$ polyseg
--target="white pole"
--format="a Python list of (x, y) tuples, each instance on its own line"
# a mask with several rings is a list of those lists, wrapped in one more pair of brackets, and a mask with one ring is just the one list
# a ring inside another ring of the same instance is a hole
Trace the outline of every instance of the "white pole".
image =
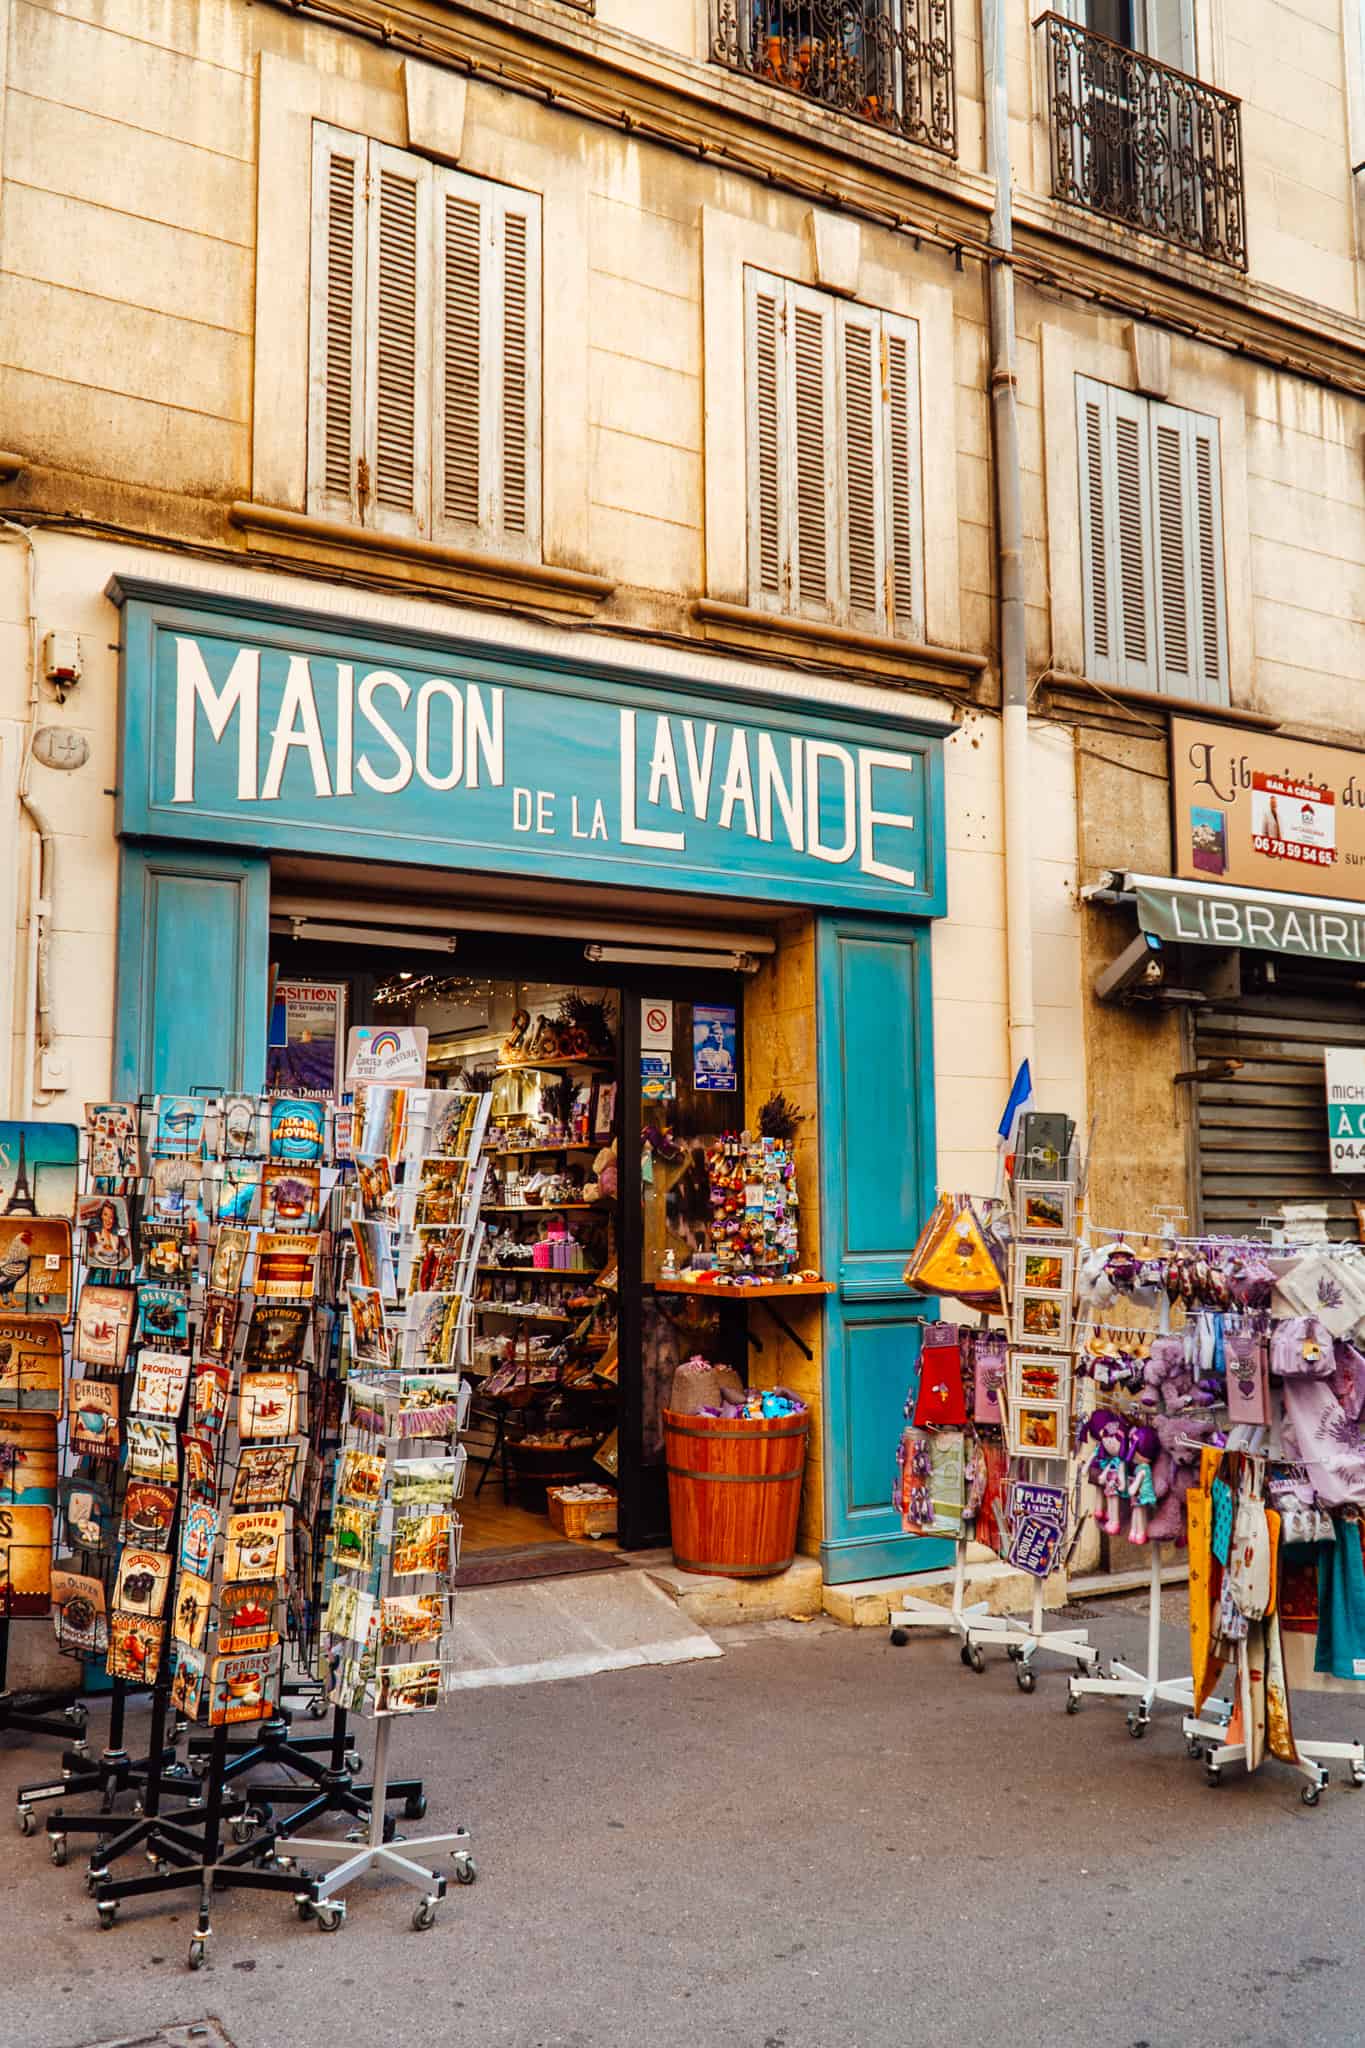
[(1160, 1661), (1161, 1595), (1161, 1545), (1153, 1542), (1151, 1546), (1147, 1671), (1148, 1683), (1154, 1695), (1159, 1682)]

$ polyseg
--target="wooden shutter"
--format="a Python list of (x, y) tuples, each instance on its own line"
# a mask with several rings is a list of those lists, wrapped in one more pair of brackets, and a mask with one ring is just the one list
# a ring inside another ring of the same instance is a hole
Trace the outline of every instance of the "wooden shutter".
[(541, 239), (539, 200), (533, 196), (450, 170), (436, 174), (434, 531), (453, 540), (483, 539), (509, 553), (539, 555), (541, 511)]
[(748, 269), (745, 274), (745, 325), (749, 586), (751, 603), (769, 609), (781, 609), (785, 603), (789, 505), (785, 347), (786, 284)]
[(788, 407), (792, 501), (790, 528), (790, 588), (793, 605), (805, 614), (827, 619), (837, 607), (842, 575), (837, 451), (842, 437), (838, 424), (835, 372), (835, 329), (833, 302), (825, 295), (789, 284), (787, 312)]
[(1097, 678), (1154, 690), (1157, 684), (1149, 433), (1145, 400), (1083, 377), (1078, 382), (1085, 637), (1087, 671)]
[(884, 469), (885, 485), (886, 631), (919, 638), (923, 631), (923, 504), (918, 346), (917, 324), (886, 313), (882, 316)]
[(1156, 556), (1159, 687), (1212, 702), (1227, 701), (1219, 442), (1217, 421), (1182, 408), (1155, 403), (1150, 407)]
[(308, 506), (314, 515), (354, 522), (361, 519), (360, 466), (365, 440), (366, 189), (368, 146), (365, 141), (319, 123), (314, 127), (311, 224)]
[(841, 592), (850, 619), (868, 631), (886, 630), (886, 554), (882, 335), (879, 315), (842, 302), (837, 308), (837, 358), (841, 455), (837, 470), (841, 497), (840, 528), (843, 544)]
[(367, 393), (367, 437), (371, 478), (369, 522), (381, 529), (408, 534), (429, 532), (430, 481), (431, 347), (431, 169), (419, 159), (380, 143), (370, 144), (370, 194), (368, 248), (368, 325), (371, 371)]
[(1229, 696), (1224, 551), (1221, 494), (1221, 452), (1217, 420), (1190, 413), (1188, 430), (1192, 453), (1190, 464), (1190, 523), (1193, 534), (1193, 562), (1197, 632), (1195, 661), (1204, 685), (1199, 693), (1211, 702), (1227, 703)]

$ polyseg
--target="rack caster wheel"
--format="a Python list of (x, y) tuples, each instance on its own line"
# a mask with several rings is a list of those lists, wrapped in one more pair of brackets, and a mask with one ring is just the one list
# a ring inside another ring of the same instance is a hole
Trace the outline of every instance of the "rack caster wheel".
[(889, 1639), (892, 1646), (903, 1647), (909, 1642), (909, 1635), (907, 1631), (901, 1628), (891, 1628)]
[(1085, 1676), (1089, 1675), (1092, 1667), (1086, 1659), (1078, 1657), (1075, 1660), (1075, 1665), (1078, 1675)]
[(359, 1752), (355, 1750), (348, 1750), (344, 1757), (344, 1768), (353, 1775), (360, 1773), (363, 1767), (363, 1761)]
[(961, 1662), (964, 1666), (971, 1667), (973, 1662), (973, 1654), (971, 1646), (966, 1643), (962, 1643), (959, 1653)]
[(35, 1831), (35, 1820), (31, 1808), (23, 1804), (19, 1804), (16, 1809), (16, 1818), (20, 1833), (26, 1837), (31, 1837)]
[(206, 1957), (206, 1942), (201, 1936), (195, 1936), (190, 1942), (187, 1957), (187, 1967), (192, 1971), (196, 1971), (202, 1968)]
[(312, 1918), (314, 1910), (313, 1902), (308, 1897), (296, 1897), (295, 1902), (295, 1910), (297, 1918), (302, 1922), (306, 1922)]
[(63, 1867), (67, 1864), (68, 1856), (67, 1837), (62, 1834), (50, 1836), (50, 1852), (52, 1864), (57, 1867)]
[(1365, 1788), (1365, 1771), (1357, 1767), (1353, 1767), (1349, 1774), (1343, 1781), (1349, 1789), (1358, 1790)]
[(411, 1924), (414, 1931), (423, 1931), (428, 1929), (435, 1923), (437, 1902), (435, 1896), (425, 1896), (416, 1904), (411, 1917)]
[(968, 1652), (968, 1661), (973, 1671), (978, 1675), (983, 1675), (985, 1668), (985, 1658), (983, 1650), (977, 1645), (970, 1645)]
[(118, 1901), (104, 1903), (99, 1903), (97, 1907), (100, 1929), (107, 1932), (114, 1927), (118, 1913)]
[(457, 1883), (464, 1885), (472, 1885), (477, 1879), (477, 1867), (471, 1854), (466, 1851), (453, 1851), (454, 1873)]
[(1314, 1808), (1320, 1803), (1322, 1786), (1314, 1784), (1306, 1784), (1302, 1787), (1300, 1796), (1302, 1804), (1308, 1808)]
[(1080, 1711), (1081, 1703), (1080, 1697), (1075, 1693), (1068, 1691), (1065, 1709), (1068, 1715), (1075, 1715)]
[(1007, 1655), (1010, 1661), (1015, 1663), (1019, 1663), (1023, 1655), (1023, 1650), (1021, 1646), (1016, 1644), (1012, 1644), (1007, 1647)]
[(1016, 1682), (1020, 1691), (1026, 1694), (1032, 1694), (1036, 1687), (1036, 1674), (1031, 1667), (1021, 1662), (1016, 1667)]
[(1130, 1713), (1126, 1718), (1128, 1733), (1133, 1740), (1140, 1740), (1144, 1738), (1149, 1724), (1143, 1715), (1136, 1713)]
[(409, 1820), (416, 1821), (421, 1820), (427, 1812), (427, 1800), (425, 1794), (415, 1794), (406, 1800), (404, 1806), (404, 1817)]
[(318, 1904), (313, 1910), (313, 1916), (320, 1932), (331, 1934), (340, 1931), (345, 1917), (345, 1907), (344, 1902)]
[(76, 1703), (64, 1709), (64, 1717), (72, 1726), (84, 1729), (88, 1719), (88, 1711), (82, 1703)]
[(310, 1700), (306, 1710), (307, 1718), (314, 1720), (321, 1720), (327, 1717), (328, 1703), (325, 1696), (320, 1695)]
[(101, 1886), (107, 1879), (109, 1873), (105, 1867), (98, 1868), (92, 1867), (87, 1870), (85, 1877), (85, 1885), (88, 1893), (92, 1896), (96, 1894)]
[(1217, 1788), (1222, 1781), (1220, 1768), (1216, 1765), (1211, 1764), (1206, 1767), (1206, 1782), (1212, 1788)]

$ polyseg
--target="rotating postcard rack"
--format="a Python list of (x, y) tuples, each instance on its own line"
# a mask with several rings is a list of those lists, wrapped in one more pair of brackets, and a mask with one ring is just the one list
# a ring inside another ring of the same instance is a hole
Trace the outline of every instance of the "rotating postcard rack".
[(400, 1106), (377, 1087), (366, 1094), (352, 1222), (357, 1283), (348, 1290), (352, 1357), (342, 1449), (336, 1469), (323, 1628), (329, 1698), (376, 1721), (371, 1820), (363, 1845), (310, 1837), (293, 1845), (304, 1862), (332, 1861), (333, 1867), (297, 1900), (299, 1913), (330, 1933), (343, 1924), (346, 1886), (370, 1871), (395, 1876), (422, 1893), (411, 1916), (414, 1929), (430, 1927), (448, 1883), (432, 1858), (450, 1857), (458, 1883), (472, 1883), (476, 1874), (467, 1828), (400, 1844), (383, 1829), (391, 1724), (397, 1718), (437, 1708), (447, 1692), (453, 1657), (451, 1630), (460, 1536), (456, 1505), (465, 1484), (466, 1453), (458, 1438), (467, 1414), (473, 1283), (483, 1228), (478, 1212), (486, 1168), (482, 1153), (490, 1096), (413, 1090)]

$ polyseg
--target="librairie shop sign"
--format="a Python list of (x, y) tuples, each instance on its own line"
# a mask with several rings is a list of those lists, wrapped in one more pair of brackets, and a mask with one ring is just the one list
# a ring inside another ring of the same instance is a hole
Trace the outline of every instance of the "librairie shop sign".
[(1274, 732), (1253, 731), (1216, 721), (1173, 716), (1171, 723), (1171, 776), (1175, 873), (1182, 878), (1365, 902), (1365, 755), (1345, 748), (1284, 739)]
[(931, 915), (943, 909), (941, 761), (936, 737), (779, 702), (729, 702), (637, 675), (510, 663), (434, 641), (396, 643), (283, 612), (262, 623), (140, 600), (125, 588), (124, 736), (120, 829), (127, 833), (274, 850), (293, 850), (769, 898)]

